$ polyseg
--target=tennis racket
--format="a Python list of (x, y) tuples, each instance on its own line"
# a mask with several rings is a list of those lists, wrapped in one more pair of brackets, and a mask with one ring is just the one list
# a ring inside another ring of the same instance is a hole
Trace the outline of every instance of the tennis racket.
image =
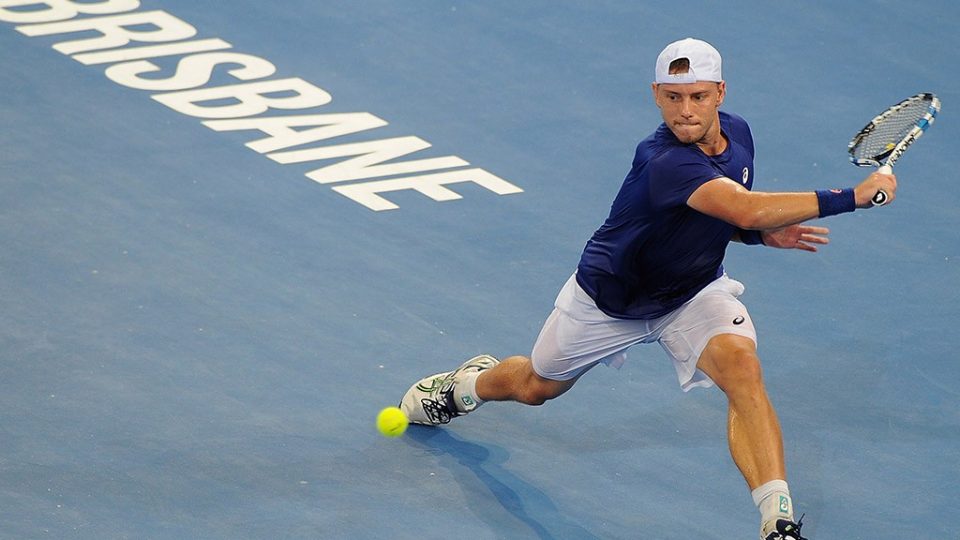
[[(932, 125), (941, 105), (939, 100), (933, 93), (921, 93), (904, 100), (878, 115), (863, 128), (850, 142), (848, 148), (851, 160), (855, 165), (879, 167), (878, 172), (891, 175), (893, 165), (912, 144)], [(885, 205), (889, 200), (888, 194), (881, 189), (872, 199), (873, 206)]]

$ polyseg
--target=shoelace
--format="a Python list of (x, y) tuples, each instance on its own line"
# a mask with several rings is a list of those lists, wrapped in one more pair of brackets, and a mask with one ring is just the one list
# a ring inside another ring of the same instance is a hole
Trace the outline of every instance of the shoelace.
[(796, 524), (797, 528), (796, 527), (796, 532), (797, 540), (807, 540), (807, 539), (801, 536), (800, 532), (802, 525), (802, 521), (805, 516), (805, 513), (801, 515)]
[(421, 404), (426, 414), (431, 421), (436, 424), (448, 424), (454, 417), (461, 416), (455, 405), (453, 394), (453, 385), (447, 391), (438, 393), (438, 399), (425, 398), (421, 400)]
[(777, 530), (767, 536), (767, 540), (809, 540), (804, 537), (801, 534), (802, 521), (805, 516), (804, 512), (795, 524), (787, 525), (787, 529), (783, 531)]

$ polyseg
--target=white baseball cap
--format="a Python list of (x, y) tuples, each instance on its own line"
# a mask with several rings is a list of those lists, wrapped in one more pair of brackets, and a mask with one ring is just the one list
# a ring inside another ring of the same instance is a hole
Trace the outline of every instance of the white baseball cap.
[[(685, 84), (703, 81), (722, 82), (721, 67), (722, 61), (719, 52), (711, 45), (704, 41), (692, 38), (687, 38), (672, 43), (666, 46), (657, 58), (655, 76), (655, 83), (680, 84)], [(669, 67), (672, 62), (682, 58), (688, 59), (690, 67), (687, 73), (669, 74)]]

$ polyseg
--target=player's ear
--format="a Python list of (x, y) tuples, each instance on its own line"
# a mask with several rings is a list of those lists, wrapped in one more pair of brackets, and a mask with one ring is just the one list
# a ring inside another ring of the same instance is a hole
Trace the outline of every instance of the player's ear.
[(658, 94), (658, 84), (656, 83), (652, 83), (651, 88), (655, 104), (659, 107)]
[(726, 90), (725, 81), (719, 81), (718, 84), (718, 107), (722, 104), (725, 96)]

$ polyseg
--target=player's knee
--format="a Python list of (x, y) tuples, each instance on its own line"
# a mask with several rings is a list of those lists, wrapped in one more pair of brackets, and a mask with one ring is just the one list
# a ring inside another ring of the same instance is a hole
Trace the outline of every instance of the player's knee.
[(533, 392), (528, 392), (523, 395), (521, 402), (526, 405), (533, 406), (540, 406), (547, 402), (548, 398), (544, 395)]
[(754, 352), (745, 350), (737, 350), (729, 353), (723, 362), (724, 366), (722, 370), (728, 388), (752, 388), (762, 384), (762, 371), (759, 358)]
[(726, 391), (735, 390), (743, 388), (749, 389), (762, 384), (762, 371), (760, 361), (753, 347), (745, 346), (738, 343), (725, 342), (719, 342), (710, 349), (712, 371), (710, 375), (718, 385)]
[(521, 396), (521, 401), (525, 404), (534, 406), (538, 406), (542, 405), (548, 401), (557, 397), (563, 393), (568, 387), (566, 384), (551, 381), (535, 376), (528, 379), (527, 383)]
[(556, 396), (551, 394), (548, 390), (537, 384), (533, 383), (526, 386), (521, 396), (522, 403), (533, 406), (539, 406)]

